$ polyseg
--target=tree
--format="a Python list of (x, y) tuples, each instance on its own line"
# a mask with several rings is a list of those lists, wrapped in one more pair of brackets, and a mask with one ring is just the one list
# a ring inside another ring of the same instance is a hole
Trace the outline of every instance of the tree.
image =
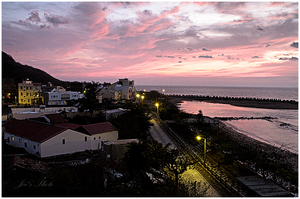
[(180, 153), (178, 149), (172, 149), (167, 153), (166, 154), (165, 160), (166, 162), (166, 168), (175, 175), (175, 183), (174, 192), (175, 196), (177, 195), (179, 180), (179, 175), (186, 171), (188, 167), (189, 166), (193, 164), (192, 162), (188, 160), (186, 156), (181, 154)]
[(93, 117), (93, 113), (95, 109), (99, 103), (99, 100), (97, 99), (98, 93), (102, 90), (102, 86), (100, 89), (100, 83), (92, 81), (92, 82), (87, 85), (86, 84), (84, 95), (84, 99), (83, 97), (82, 103), (83, 107), (84, 107), (90, 111), (91, 117)]

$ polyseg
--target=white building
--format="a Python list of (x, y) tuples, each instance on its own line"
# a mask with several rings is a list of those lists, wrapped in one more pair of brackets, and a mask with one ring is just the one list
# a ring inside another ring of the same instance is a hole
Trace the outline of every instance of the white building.
[(67, 105), (67, 102), (71, 100), (77, 100), (83, 97), (82, 96), (80, 93), (81, 92), (67, 91), (62, 87), (58, 86), (55, 88), (50, 92), (47, 93), (45, 97), (45, 104), (48, 105)]
[(135, 91), (134, 82), (134, 80), (131, 81), (127, 78), (123, 78), (125, 79), (119, 79), (119, 81), (109, 86), (108, 89), (118, 91), (122, 92), (121, 93), (121, 100), (128, 100), (132, 99)]
[(24, 148), (28, 152), (42, 158), (47, 157), (78, 152), (88, 150), (101, 149), (103, 141), (116, 140), (118, 139), (118, 133), (117, 129), (107, 122), (105, 123), (100, 123), (92, 125), (84, 125), (82, 126), (69, 123), (56, 124), (54, 125), (28, 120), (19, 120), (13, 119), (13, 120), (6, 122), (4, 126), (4, 138), (7, 144), (16, 147)]

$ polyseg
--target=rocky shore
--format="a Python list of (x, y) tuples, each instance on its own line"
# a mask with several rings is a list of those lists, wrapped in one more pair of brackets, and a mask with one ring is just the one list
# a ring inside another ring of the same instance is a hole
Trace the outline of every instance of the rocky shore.
[(267, 157), (269, 157), (273, 158), (273, 157), (278, 155), (279, 156), (285, 157), (284, 160), (281, 159), (280, 161), (285, 161), (282, 163), (289, 163), (294, 166), (293, 167), (294, 171), (298, 171), (298, 154), (293, 153), (289, 151), (273, 146), (267, 143), (261, 142), (244, 134), (240, 133), (237, 131), (232, 127), (223, 122), (219, 121), (219, 122), (214, 124), (218, 124), (220, 129), (224, 134), (228, 135), (234, 140), (237, 142), (241, 143), (243, 146), (247, 146), (257, 151), (261, 151), (265, 153), (266, 153)]
[[(277, 155), (284, 157), (284, 160), (279, 160), (284, 162), (289, 163), (293, 166), (294, 171), (298, 171), (298, 154), (293, 153), (289, 151), (274, 146), (267, 143), (261, 142), (257, 140), (239, 132), (237, 130), (223, 122), (214, 117), (214, 119), (210, 118), (211, 122), (219, 126), (223, 133), (228, 135), (234, 140), (240, 143), (245, 146), (248, 146), (254, 150), (261, 151), (265, 152), (270, 158)], [(298, 109), (298, 103), (295, 104), (294, 102), (290, 103), (291, 102), (278, 102), (277, 104), (273, 102), (268, 101), (264, 103), (269, 105), (265, 105), (272, 109), (284, 109), (288, 106), (290, 106), (290, 109)], [(196, 100), (192, 97), (179, 97), (170, 97), (169, 101), (176, 105), (185, 101), (191, 101)], [(237, 100), (228, 99), (222, 100), (209, 100), (209, 99), (205, 102), (216, 103), (224, 103), (233, 105), (238, 103)], [(245, 101), (241, 103), (238, 106), (260, 108), (255, 101), (251, 103), (246, 106)]]

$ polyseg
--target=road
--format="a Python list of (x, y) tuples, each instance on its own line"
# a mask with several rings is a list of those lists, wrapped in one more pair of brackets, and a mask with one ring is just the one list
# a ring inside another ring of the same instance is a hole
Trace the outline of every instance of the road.
[[(153, 139), (163, 144), (164, 147), (167, 143), (171, 143), (171, 147), (176, 148), (176, 146), (168, 136), (161, 128), (157, 122), (155, 121), (157, 120), (152, 119), (151, 122), (155, 125), (151, 127), (150, 132), (151, 135)], [(209, 184), (205, 178), (203, 176), (198, 170), (193, 168), (194, 167), (190, 167), (181, 175), (181, 179), (185, 181), (186, 182), (197, 182), (199, 186), (202, 186), (204, 184)], [(207, 191), (205, 197), (221, 197), (221, 195), (211, 186), (210, 186)]]

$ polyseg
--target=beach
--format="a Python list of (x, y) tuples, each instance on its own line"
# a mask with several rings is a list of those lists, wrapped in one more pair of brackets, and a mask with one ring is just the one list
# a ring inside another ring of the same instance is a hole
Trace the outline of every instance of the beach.
[[(290, 163), (293, 167), (293, 171), (298, 171), (298, 154), (288, 151), (264, 142), (260, 141), (240, 132), (232, 126), (215, 118), (210, 118), (210, 120), (214, 120), (213, 124), (218, 125), (221, 132), (231, 137), (231, 139), (239, 143), (244, 146), (248, 146), (252, 149), (258, 151), (262, 151), (266, 153), (267, 157), (273, 157), (278, 155), (284, 157), (278, 161), (284, 161), (279, 163)], [(178, 105), (184, 101), (194, 101), (194, 99), (190, 97), (170, 97), (169, 100), (178, 107)], [(208, 100), (205, 102), (216, 103), (221, 103), (233, 105), (235, 100), (226, 99), (228, 100)], [(284, 109), (285, 103), (272, 104), (271, 102), (267, 102), (269, 109), (275, 109), (279, 108)], [(254, 102), (247, 105), (246, 107), (258, 108), (256, 103)], [(244, 103), (240, 103), (239, 106), (244, 106)]]

